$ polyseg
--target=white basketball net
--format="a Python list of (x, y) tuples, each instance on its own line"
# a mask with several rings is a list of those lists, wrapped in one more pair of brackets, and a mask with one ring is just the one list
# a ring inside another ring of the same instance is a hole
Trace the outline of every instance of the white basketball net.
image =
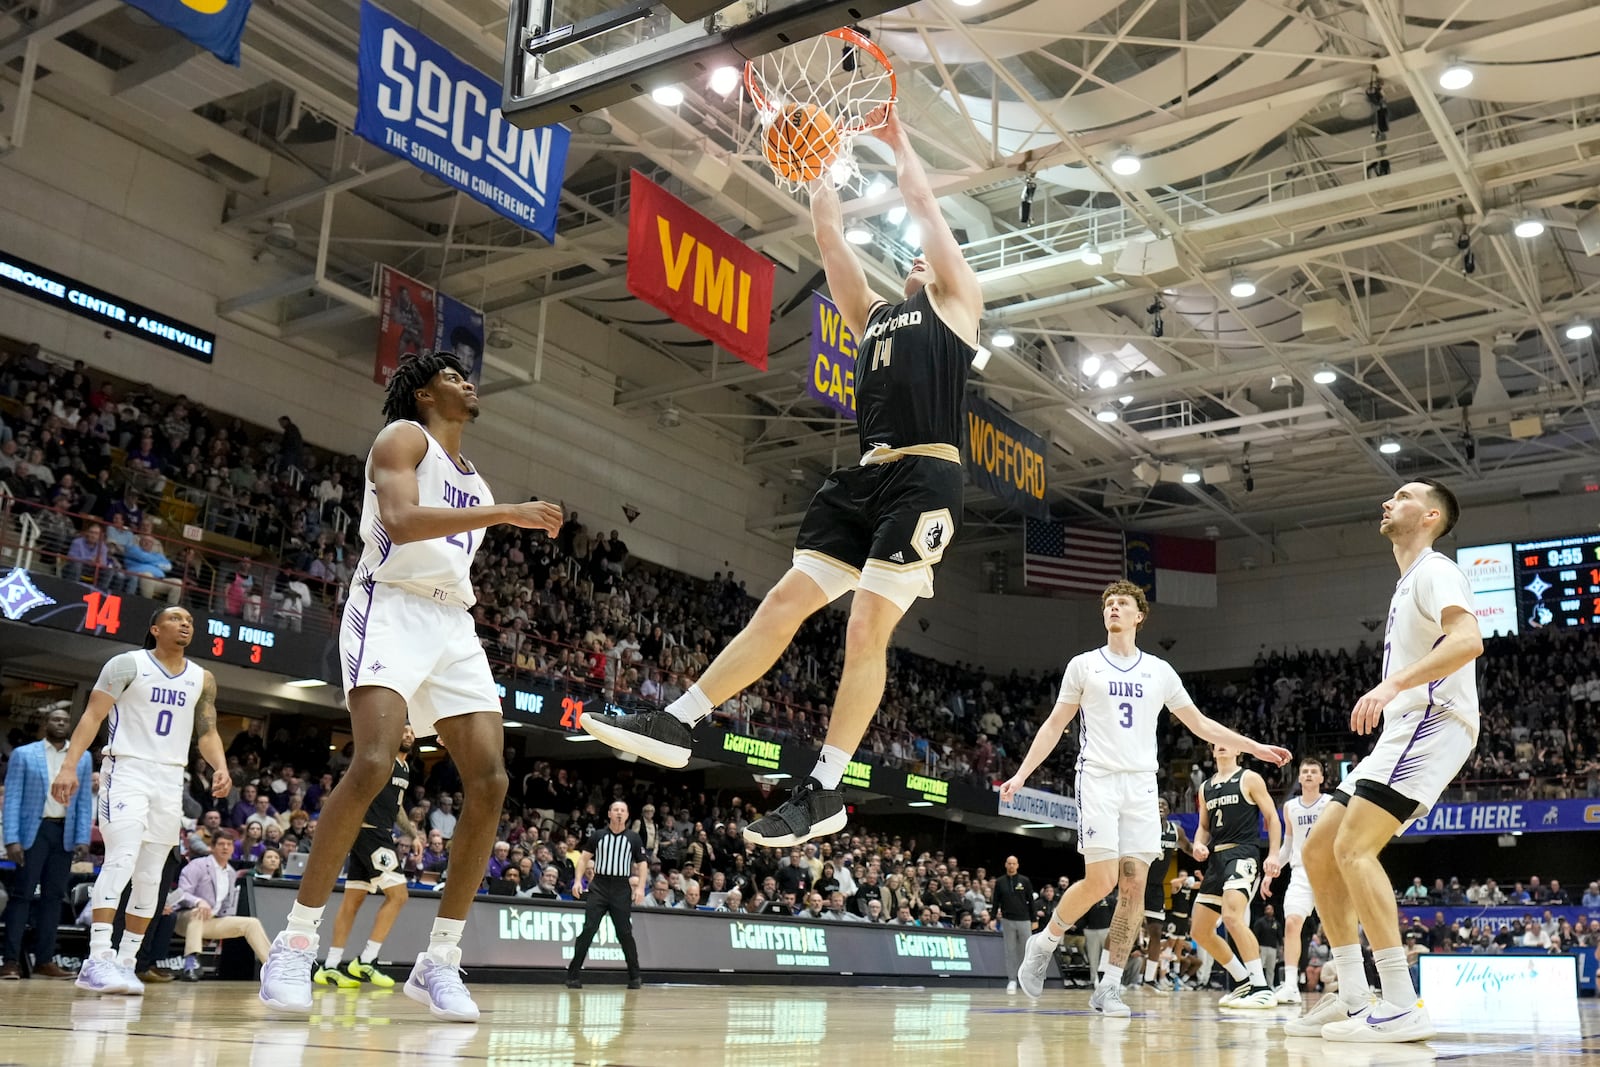
[[(855, 30), (842, 29), (797, 43), (748, 61), (744, 75), (761, 127), (762, 141), (774, 123), (812, 104), (832, 120), (833, 137), (802, 144), (807, 168), (787, 167), (787, 175), (768, 154), (776, 184), (793, 192), (817, 177), (827, 177), (836, 188), (860, 175), (850, 148), (856, 136), (883, 127), (897, 94), (894, 69), (877, 45)], [(822, 174), (810, 175), (800, 171), (820, 169)]]

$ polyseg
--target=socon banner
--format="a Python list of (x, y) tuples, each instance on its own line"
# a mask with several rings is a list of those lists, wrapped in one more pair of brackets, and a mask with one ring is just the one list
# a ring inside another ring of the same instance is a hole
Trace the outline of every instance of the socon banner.
[(506, 121), (498, 104), (502, 93), (501, 83), (461, 60), (428, 37), (368, 2), (362, 3), (359, 48), (357, 134), (452, 185), (515, 222), (553, 242), (570, 135), (561, 125), (522, 130)]
[(775, 264), (635, 170), (631, 180), (627, 281), (631, 293), (760, 370), (766, 370)]

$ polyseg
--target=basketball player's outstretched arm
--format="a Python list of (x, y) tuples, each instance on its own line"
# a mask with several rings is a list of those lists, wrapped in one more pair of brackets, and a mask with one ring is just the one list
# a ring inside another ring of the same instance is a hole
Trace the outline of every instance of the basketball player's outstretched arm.
[(1292, 757), (1290, 751), (1281, 747), (1263, 744), (1247, 737), (1209, 718), (1192, 705), (1169, 709), (1195, 736), (1208, 743), (1219, 744), (1247, 753), (1277, 766), (1287, 763)]
[(502, 524), (544, 531), (552, 537), (559, 532), (563, 513), (559, 506), (542, 500), (508, 505), (482, 505), (463, 508), (422, 506), (418, 497), (417, 466), (428, 452), (427, 437), (419, 427), (405, 422), (395, 422), (379, 433), (370, 458), (380, 517), (392, 541), (399, 544), (441, 538)]
[(217, 714), (215, 704), (216, 680), (208, 669), (204, 674), (201, 694), (194, 713), (194, 733), (200, 754), (213, 769), (212, 796), (225, 797), (231, 790), (231, 778), (227, 769), (227, 761), (224, 747), (217, 729)]
[(115, 698), (109, 693), (96, 688), (90, 693), (85, 710), (71, 736), (67, 752), (60, 770), (52, 783), (51, 794), (58, 803), (66, 804), (79, 787), (77, 767), (82, 756), (93, 743), (115, 702)]
[(896, 108), (890, 107), (885, 127), (875, 133), (895, 154), (898, 188), (904, 200), (907, 212), (920, 228), (924, 256), (933, 270), (936, 294), (944, 313), (960, 316), (963, 321), (949, 323), (964, 337), (975, 341), (983, 308), (981, 289), (976, 275), (968, 264), (943, 214), (925, 171), (898, 116)]
[(1028, 778), (1049, 756), (1059, 742), (1064, 731), (1079, 711), (1079, 704), (1058, 701), (1050, 714), (1037, 732), (1021, 765), (1015, 775), (1001, 786), (1001, 800), (1009, 800), (1017, 790), (1024, 786)]
[(860, 262), (844, 237), (842, 212), (837, 192), (826, 180), (819, 180), (811, 185), (811, 209), (815, 238), (821, 254), (830, 296), (839, 309), (844, 322), (859, 342), (873, 305), (881, 299), (872, 291)]
[(1246, 770), (1242, 777), (1242, 790), (1246, 798), (1255, 803), (1260, 811), (1268, 833), (1269, 851), (1263, 867), (1268, 879), (1275, 878), (1282, 870), (1281, 850), (1282, 840), (1282, 827), (1275, 802), (1261, 775), (1254, 771)]

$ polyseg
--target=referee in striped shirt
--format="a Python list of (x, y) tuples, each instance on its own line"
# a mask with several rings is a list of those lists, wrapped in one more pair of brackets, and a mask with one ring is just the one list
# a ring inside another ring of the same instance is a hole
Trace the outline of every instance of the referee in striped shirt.
[(617, 800), (608, 807), (608, 828), (596, 831), (582, 844), (580, 870), (573, 881), (573, 895), (580, 898), (584, 879), (588, 875), (586, 918), (583, 929), (576, 941), (566, 983), (569, 988), (581, 988), (580, 972), (592, 941), (604, 917), (610, 915), (628, 970), (630, 989), (641, 988), (642, 982), (636, 944), (631, 927), (631, 904), (643, 902), (649, 869), (643, 844), (638, 834), (627, 829), (629, 810), (625, 802)]

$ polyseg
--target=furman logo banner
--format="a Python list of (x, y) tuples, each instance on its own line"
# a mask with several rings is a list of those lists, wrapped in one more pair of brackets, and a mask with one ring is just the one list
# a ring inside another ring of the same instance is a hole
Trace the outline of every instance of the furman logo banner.
[(368, 2), (362, 2), (356, 133), (434, 175), (553, 243), (570, 135), (561, 125), (523, 131), (506, 121), (498, 104), (502, 90), (500, 83), (463, 61), (426, 36)]
[(164, 25), (179, 32), (223, 61), (235, 66), (240, 66), (240, 41), (251, 6), (251, 0), (128, 0), (129, 4)]
[(775, 264), (635, 170), (631, 176), (627, 279), (630, 292), (756, 368), (766, 371)]
[(827, 297), (820, 293), (813, 293), (812, 362), (806, 385), (808, 394), (839, 414), (851, 420), (856, 419), (855, 376), (857, 357), (857, 343), (853, 334), (845, 324), (837, 306)]
[(1046, 444), (1043, 438), (1022, 427), (999, 408), (980, 396), (969, 396), (967, 456), (967, 467), (973, 482), (996, 498), (1019, 508), (1026, 517), (1047, 518), (1049, 514), (1046, 498)]

